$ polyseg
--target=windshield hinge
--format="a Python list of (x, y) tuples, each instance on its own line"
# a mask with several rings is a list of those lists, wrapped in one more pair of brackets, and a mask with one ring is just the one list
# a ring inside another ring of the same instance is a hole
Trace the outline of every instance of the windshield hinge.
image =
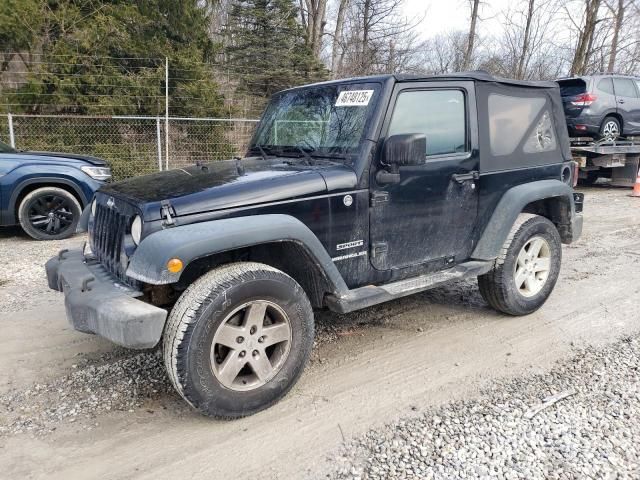
[(163, 219), (163, 226), (174, 226), (175, 222), (172, 216), (173, 209), (169, 201), (165, 200), (161, 202), (162, 215)]

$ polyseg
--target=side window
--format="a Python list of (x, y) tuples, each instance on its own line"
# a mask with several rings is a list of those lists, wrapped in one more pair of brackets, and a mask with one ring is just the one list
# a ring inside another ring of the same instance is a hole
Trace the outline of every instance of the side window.
[(465, 99), (462, 90), (428, 90), (426, 91), (410, 91), (402, 92), (397, 98), (395, 107), (389, 128), (388, 135), (419, 133), (425, 134), (427, 147), (426, 155), (436, 155), (463, 152), (467, 151), (466, 132)]
[(615, 78), (614, 80), (615, 90), (616, 96), (631, 97), (631, 98), (638, 97), (633, 81), (631, 79), (621, 78)]
[(601, 80), (600, 80), (597, 86), (597, 89), (602, 92), (610, 94), (614, 94), (613, 83), (611, 78), (605, 78)]
[[(553, 131), (550, 114), (546, 110), (540, 118), (540, 114), (547, 103), (545, 97), (517, 97), (491, 93), (488, 100), (490, 148), (493, 156), (511, 155), (523, 140), (526, 133), (534, 127), (531, 136), (527, 140), (523, 150), (527, 153), (555, 149), (555, 138)], [(534, 126), (535, 119), (539, 122)]]

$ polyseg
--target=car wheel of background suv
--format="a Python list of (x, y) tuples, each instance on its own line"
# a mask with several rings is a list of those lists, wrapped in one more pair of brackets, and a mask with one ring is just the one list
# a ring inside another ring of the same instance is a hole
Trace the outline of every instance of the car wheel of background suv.
[(18, 211), (19, 222), (23, 229), (28, 235), (37, 240), (58, 240), (68, 238), (74, 234), (81, 214), (81, 206), (75, 197), (66, 190), (56, 187), (41, 187), (27, 194), (21, 202)]
[(600, 128), (599, 137), (602, 139), (614, 140), (621, 135), (621, 128), (620, 123), (615, 117), (609, 116), (604, 119)]

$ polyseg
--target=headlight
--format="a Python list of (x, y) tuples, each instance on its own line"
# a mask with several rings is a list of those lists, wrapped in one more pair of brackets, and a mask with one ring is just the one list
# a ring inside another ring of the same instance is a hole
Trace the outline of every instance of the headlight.
[(96, 180), (105, 181), (111, 179), (111, 172), (110, 168), (105, 167), (87, 166), (82, 166), (81, 169), (84, 173)]
[(91, 204), (91, 216), (94, 217), (95, 217), (96, 213), (97, 203), (96, 199), (94, 198)]
[(140, 216), (136, 216), (133, 221), (132, 225), (131, 226), (131, 235), (133, 242), (137, 245), (139, 245), (141, 237), (142, 227), (142, 220)]

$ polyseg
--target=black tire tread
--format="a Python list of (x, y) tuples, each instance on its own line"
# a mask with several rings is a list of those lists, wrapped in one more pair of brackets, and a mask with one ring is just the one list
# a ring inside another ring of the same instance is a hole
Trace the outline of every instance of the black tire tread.
[[(256, 272), (265, 272), (274, 277), (280, 279), (284, 276), (302, 290), (300, 286), (290, 277), (283, 272), (268, 265), (255, 262), (239, 262), (225, 265), (217, 268), (205, 274), (190, 285), (183, 293), (174, 306), (169, 316), (163, 338), (163, 357), (167, 373), (172, 384), (181, 397), (194, 408), (208, 414), (201, 409), (196, 399), (192, 398), (185, 382), (185, 349), (189, 346), (192, 333), (198, 319), (200, 310), (204, 307), (211, 296), (219, 294), (224, 295), (224, 291), (238, 282), (248, 281), (254, 279)], [(224, 415), (214, 414), (218, 418), (227, 419), (238, 418), (239, 416)], [(302, 307), (312, 314), (312, 308), (305, 295), (306, 304)], [(280, 399), (276, 399), (271, 404), (275, 403)], [(263, 407), (268, 408), (270, 404)]]
[(522, 313), (513, 309), (508, 300), (508, 293), (506, 290), (506, 280), (505, 275), (510, 275), (510, 272), (505, 272), (503, 266), (509, 254), (510, 248), (519, 231), (530, 221), (547, 221), (555, 230), (555, 226), (546, 218), (538, 215), (527, 213), (520, 213), (515, 221), (499, 254), (495, 260), (492, 269), (487, 273), (478, 277), (478, 284), (480, 293), (490, 306), (496, 310), (513, 315), (521, 315)]

